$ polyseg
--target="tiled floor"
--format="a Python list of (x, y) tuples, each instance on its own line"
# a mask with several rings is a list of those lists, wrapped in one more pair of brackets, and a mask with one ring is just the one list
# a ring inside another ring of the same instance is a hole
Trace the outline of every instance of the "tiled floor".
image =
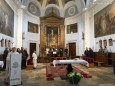
[[(38, 68), (34, 70), (22, 70), (22, 80), (23, 84), (20, 86), (115, 86), (115, 75), (113, 73), (113, 68), (111, 67), (102, 67), (88, 68), (78, 65), (75, 64), (74, 66), (76, 66), (82, 70), (83, 70), (91, 74), (92, 76), (92, 78), (83, 78), (80, 82), (79, 84), (75, 85), (70, 84), (69, 82), (65, 80), (61, 80), (60, 77), (56, 77), (55, 76), (54, 81), (47, 81), (46, 78), (46, 72), (45, 74), (46, 70), (45, 69), (46, 65), (49, 65), (46, 63), (39, 63), (38, 66)], [(3, 71), (1, 72), (0, 73), (0, 86), (5, 86), (4, 81), (5, 76), (5, 72)]]

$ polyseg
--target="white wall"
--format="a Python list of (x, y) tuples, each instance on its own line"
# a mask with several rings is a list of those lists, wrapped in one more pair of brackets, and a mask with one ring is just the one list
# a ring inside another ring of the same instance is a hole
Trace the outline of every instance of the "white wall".
[[(85, 14), (81, 13), (77, 15), (72, 17), (66, 18), (65, 21), (65, 45), (69, 43), (76, 42), (76, 53), (77, 57), (79, 54), (81, 56), (84, 52), (84, 44), (85, 44), (83, 39), (82, 41), (82, 32), (84, 32), (84, 15)], [(78, 32), (76, 33), (68, 34), (66, 33), (67, 31), (67, 25), (74, 24), (74, 23), (78, 23)]]
[[(29, 44), (32, 43), (36, 43), (37, 45), (36, 44), (37, 54), (39, 54), (39, 50), (40, 38), (40, 21), (39, 17), (37, 17), (33, 15), (33, 16), (28, 14), (28, 12), (27, 14), (25, 10), (24, 14), (23, 23), (23, 27), (22, 32), (26, 33), (25, 34), (25, 39), (23, 39), (23, 45), (21, 45), (25, 48), (27, 48), (28, 54), (30, 50), (29, 49)], [(35, 23), (33, 24), (38, 24), (39, 28), (38, 31), (39, 29), (38, 33), (32, 33), (28, 32), (28, 22)]]

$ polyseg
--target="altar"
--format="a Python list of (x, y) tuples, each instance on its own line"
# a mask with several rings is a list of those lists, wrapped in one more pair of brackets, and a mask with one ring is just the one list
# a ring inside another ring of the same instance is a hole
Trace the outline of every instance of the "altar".
[(77, 58), (78, 59), (68, 60), (53, 60), (53, 64), (55, 68), (56, 66), (56, 64), (82, 64), (86, 66), (87, 67), (89, 67), (89, 63), (87, 61)]

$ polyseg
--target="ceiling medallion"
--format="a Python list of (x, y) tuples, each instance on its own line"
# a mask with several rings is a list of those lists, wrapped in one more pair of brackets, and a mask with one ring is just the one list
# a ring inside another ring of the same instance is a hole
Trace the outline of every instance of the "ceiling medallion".
[(71, 6), (68, 10), (68, 13), (70, 16), (75, 14), (75, 7)]
[(37, 9), (35, 5), (33, 4), (31, 4), (29, 8), (31, 9), (29, 10), (33, 13), (36, 13), (37, 11)]

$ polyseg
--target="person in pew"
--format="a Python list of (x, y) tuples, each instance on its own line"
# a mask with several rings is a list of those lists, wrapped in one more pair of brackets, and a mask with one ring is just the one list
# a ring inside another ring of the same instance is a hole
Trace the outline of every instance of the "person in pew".
[(106, 45), (103, 50), (104, 53), (107, 58), (108, 56), (108, 51)]
[(88, 53), (88, 57), (93, 58), (94, 54), (93, 50), (90, 48), (89, 47)]
[(86, 49), (84, 53), (84, 54), (87, 58), (89, 56), (89, 52), (87, 46)]
[(8, 48), (5, 48), (3, 55), (4, 64), (3, 68), (5, 71), (6, 67), (6, 59), (9, 51)]
[(99, 51), (99, 52), (103, 52), (103, 49), (101, 45)]

